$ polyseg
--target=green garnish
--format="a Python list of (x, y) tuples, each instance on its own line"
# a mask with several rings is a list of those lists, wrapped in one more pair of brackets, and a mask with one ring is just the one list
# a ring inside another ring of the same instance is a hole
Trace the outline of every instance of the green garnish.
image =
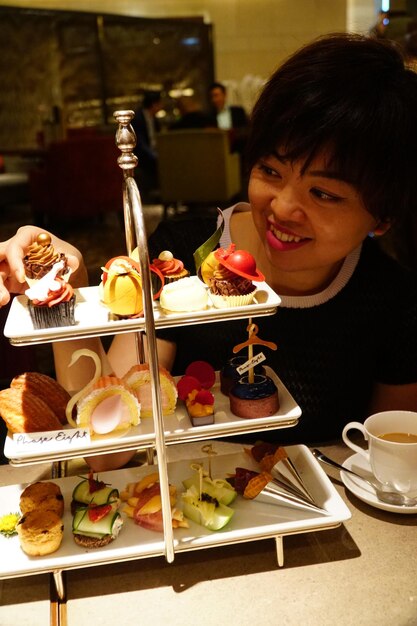
[(16, 526), (20, 518), (20, 513), (10, 513), (0, 517), (0, 534), (6, 537), (10, 537), (17, 534)]

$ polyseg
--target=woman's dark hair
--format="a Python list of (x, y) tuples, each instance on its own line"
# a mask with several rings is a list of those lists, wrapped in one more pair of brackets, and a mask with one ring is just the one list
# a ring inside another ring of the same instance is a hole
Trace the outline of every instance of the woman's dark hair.
[(305, 168), (320, 150), (329, 149), (329, 164), (341, 177), (357, 188), (368, 211), (380, 220), (399, 220), (410, 210), (417, 210), (417, 74), (405, 68), (401, 50), (394, 43), (351, 34), (335, 34), (320, 38), (302, 48), (292, 56), (273, 74), (260, 96), (253, 110), (247, 153), (247, 164), (251, 169), (259, 159), (273, 153), (279, 148), (280, 155), (290, 160), (305, 159)]

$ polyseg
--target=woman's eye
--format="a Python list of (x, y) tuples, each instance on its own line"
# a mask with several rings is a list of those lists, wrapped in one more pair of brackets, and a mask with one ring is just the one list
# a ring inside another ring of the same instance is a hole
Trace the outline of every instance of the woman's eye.
[(317, 198), (321, 200), (329, 201), (338, 202), (342, 201), (343, 198), (337, 195), (329, 193), (319, 189), (315, 188), (313, 188), (312, 190), (311, 188), (311, 193)]
[(258, 168), (259, 166), (260, 171), (264, 173), (269, 176), (280, 176), (279, 172), (273, 168), (264, 163), (259, 163)]

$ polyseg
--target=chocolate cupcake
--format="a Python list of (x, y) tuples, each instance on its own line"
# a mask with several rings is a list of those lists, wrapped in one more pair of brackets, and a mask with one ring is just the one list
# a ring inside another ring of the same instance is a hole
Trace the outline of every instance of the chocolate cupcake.
[(227, 249), (220, 248), (210, 253), (201, 266), (200, 271), (203, 281), (208, 285), (210, 298), (216, 308), (224, 308), (249, 305), (253, 300), (257, 289), (254, 283), (264, 281), (264, 276), (256, 267), (255, 259), (250, 253), (244, 250), (235, 250), (235, 245), (231, 244)]
[(62, 262), (62, 266), (58, 275), (68, 278), (70, 272), (67, 259), (64, 253), (56, 252), (51, 242), (51, 236), (47, 233), (40, 233), (35, 242), (31, 244), (27, 250), (23, 260), (26, 279), (29, 285), (32, 286), (39, 280), (49, 273), (57, 262)]
[(25, 292), (29, 300), (28, 303), (29, 312), (35, 329), (42, 329), (54, 327), (71, 326), (75, 324), (75, 319), (74, 315), (75, 307), (75, 297), (72, 286), (64, 280), (61, 274), (64, 267), (64, 262), (62, 260), (54, 264), (52, 269)]

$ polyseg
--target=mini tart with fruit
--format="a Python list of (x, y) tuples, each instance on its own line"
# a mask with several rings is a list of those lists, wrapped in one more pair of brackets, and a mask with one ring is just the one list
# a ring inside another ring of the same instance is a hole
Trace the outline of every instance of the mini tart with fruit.
[(215, 398), (209, 389), (214, 385), (215, 379), (215, 372), (213, 367), (208, 363), (204, 361), (194, 361), (187, 367), (185, 375), (177, 382), (178, 397), (185, 403), (190, 420), (193, 426), (205, 425), (214, 423), (214, 408)]
[(261, 282), (265, 280), (264, 275), (257, 269), (254, 257), (248, 252), (244, 250), (236, 250), (232, 243), (227, 249), (220, 248), (210, 253), (201, 266), (200, 274), (204, 282), (208, 285), (210, 298), (216, 308), (222, 308), (248, 305), (253, 301), (256, 290), (255, 282)]
[(193, 426), (205, 425), (214, 423), (214, 396), (209, 390), (199, 389), (193, 389), (188, 395), (185, 402), (189, 416)]
[(173, 254), (169, 251), (164, 251), (159, 254), (158, 258), (152, 259), (152, 266), (160, 271), (164, 278), (165, 285), (189, 276), (190, 272), (184, 267), (184, 264), (181, 260), (174, 258)]

